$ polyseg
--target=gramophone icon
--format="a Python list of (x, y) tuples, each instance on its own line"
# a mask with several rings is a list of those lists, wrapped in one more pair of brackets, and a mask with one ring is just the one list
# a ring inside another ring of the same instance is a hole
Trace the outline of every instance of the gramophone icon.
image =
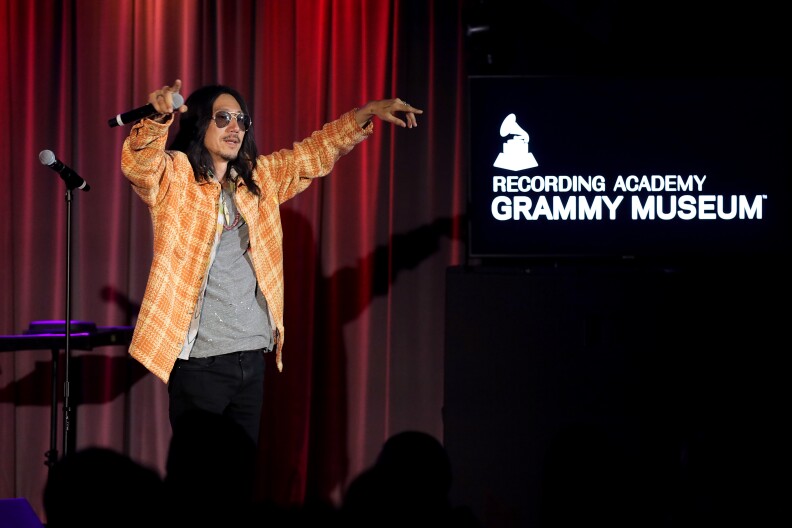
[(510, 134), (516, 135), (503, 144), (503, 151), (498, 156), (493, 166), (513, 171), (518, 171), (531, 168), (538, 166), (538, 164), (528, 147), (529, 137), (528, 133), (521, 128), (516, 122), (516, 116), (512, 113), (505, 118), (500, 129), (500, 134), (503, 138)]

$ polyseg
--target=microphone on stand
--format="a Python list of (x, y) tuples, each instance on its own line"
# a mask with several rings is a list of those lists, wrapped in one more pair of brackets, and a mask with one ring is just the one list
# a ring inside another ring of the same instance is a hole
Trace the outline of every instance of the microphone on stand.
[(41, 163), (51, 168), (60, 174), (69, 189), (78, 189), (86, 192), (90, 190), (89, 184), (72, 169), (57, 159), (52, 151), (48, 150), (42, 150), (39, 155), (39, 159)]
[[(108, 120), (108, 123), (111, 128), (135, 122), (146, 117), (148, 117), (157, 113), (153, 105), (151, 103), (120, 114)], [(173, 104), (173, 108), (177, 109), (184, 104), (183, 96), (177, 93), (173, 93), (172, 96)]]

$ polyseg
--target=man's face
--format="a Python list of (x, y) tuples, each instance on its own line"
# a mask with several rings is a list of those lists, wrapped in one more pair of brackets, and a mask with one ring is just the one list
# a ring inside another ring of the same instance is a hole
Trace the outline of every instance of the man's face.
[(232, 116), (228, 125), (223, 128), (219, 128), (214, 119), (210, 123), (205, 134), (204, 145), (212, 157), (216, 168), (237, 158), (245, 133), (240, 126), (235, 116), (241, 112), (241, 107), (234, 97), (228, 94), (221, 94), (215, 101), (213, 107), (213, 116), (222, 111), (229, 112)]

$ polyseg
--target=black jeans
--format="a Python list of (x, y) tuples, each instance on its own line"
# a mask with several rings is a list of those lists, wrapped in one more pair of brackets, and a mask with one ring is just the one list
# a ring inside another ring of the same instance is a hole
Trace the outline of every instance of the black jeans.
[(188, 360), (177, 360), (171, 373), (168, 385), (169, 401), (169, 415), (171, 426), (186, 412), (197, 409), (223, 415), (241, 426), (256, 445), (258, 441), (261, 411), (263, 400), (264, 366), (264, 349), (230, 353), (204, 358), (192, 358)]

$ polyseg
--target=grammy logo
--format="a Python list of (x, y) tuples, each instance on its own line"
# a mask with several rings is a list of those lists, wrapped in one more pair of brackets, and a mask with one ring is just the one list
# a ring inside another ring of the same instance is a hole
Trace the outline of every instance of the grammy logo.
[(503, 144), (503, 151), (498, 156), (493, 166), (499, 168), (515, 171), (524, 170), (538, 166), (538, 164), (528, 147), (529, 137), (528, 133), (521, 128), (516, 122), (516, 116), (512, 113), (505, 118), (500, 129), (500, 136), (505, 137), (511, 134), (515, 136)]

